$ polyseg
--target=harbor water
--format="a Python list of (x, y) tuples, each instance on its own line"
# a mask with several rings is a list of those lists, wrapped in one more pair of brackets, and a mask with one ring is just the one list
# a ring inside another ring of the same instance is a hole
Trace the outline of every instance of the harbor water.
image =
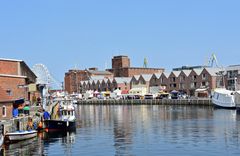
[(87, 155), (95, 155), (99, 156), (114, 155), (118, 156), (127, 155), (182, 155), (187, 156), (218, 155), (240, 155), (240, 115), (235, 110), (215, 109), (213, 107), (191, 106), (147, 105), (79, 105), (77, 108), (77, 127), (76, 131), (70, 132), (61, 132), (39, 133), (37, 138), (14, 144), (6, 145), (1, 149), (1, 155), (57, 155), (55, 156), (63, 155), (72, 156)]

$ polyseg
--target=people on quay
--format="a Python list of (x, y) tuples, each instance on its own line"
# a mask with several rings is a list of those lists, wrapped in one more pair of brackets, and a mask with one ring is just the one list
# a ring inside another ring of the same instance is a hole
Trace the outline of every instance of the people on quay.
[(49, 112), (44, 109), (43, 110), (44, 114), (43, 112), (43, 119), (45, 120), (49, 120), (51, 117), (49, 113)]
[(34, 129), (32, 118), (28, 118), (27, 129), (28, 130), (30, 130)]

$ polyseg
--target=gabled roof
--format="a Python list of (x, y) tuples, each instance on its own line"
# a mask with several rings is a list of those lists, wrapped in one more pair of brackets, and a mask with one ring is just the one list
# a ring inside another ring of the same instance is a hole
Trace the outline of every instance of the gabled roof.
[(109, 78), (108, 81), (109, 83), (109, 80), (111, 84), (112, 83), (114, 79), (113, 78)]
[(153, 75), (154, 74), (142, 74), (141, 77), (146, 81), (150, 81)]
[(91, 76), (91, 78), (89, 79), (94, 80), (100, 80), (104, 79), (104, 76)]
[(157, 78), (158, 79), (161, 77), (162, 73), (156, 73), (154, 74)]
[(216, 68), (205, 68), (210, 75), (213, 76), (217, 76), (217, 73), (219, 73), (219, 71), (224, 71), (224, 69)]
[(163, 72), (162, 75), (164, 75), (168, 78), (170, 75), (171, 74), (167, 72)]
[(130, 82), (132, 78), (130, 77), (115, 77), (114, 80), (118, 83), (130, 83)]
[(182, 70), (183, 73), (188, 77), (190, 74), (192, 70)]
[(172, 73), (177, 77), (180, 75), (181, 71), (173, 71)]
[(137, 80), (139, 80), (140, 76), (141, 75), (134, 75), (133, 77)]
[(200, 69), (193, 69), (193, 70), (198, 76), (202, 73), (203, 69), (204, 68)]

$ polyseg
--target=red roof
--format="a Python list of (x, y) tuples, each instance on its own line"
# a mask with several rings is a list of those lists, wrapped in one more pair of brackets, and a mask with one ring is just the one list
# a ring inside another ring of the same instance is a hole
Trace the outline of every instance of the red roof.
[(0, 101), (2, 102), (9, 101), (13, 101), (12, 97), (8, 96), (6, 91), (0, 86)]

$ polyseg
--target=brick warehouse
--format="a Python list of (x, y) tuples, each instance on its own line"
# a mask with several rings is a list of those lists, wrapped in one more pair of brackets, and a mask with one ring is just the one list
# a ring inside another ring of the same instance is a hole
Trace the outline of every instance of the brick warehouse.
[(15, 99), (24, 98), (28, 100), (30, 100), (30, 98), (31, 94), (28, 91), (27, 85), (31, 84), (32, 83), (36, 83), (36, 76), (32, 71), (27, 65), (24, 61), (20, 60), (8, 59), (0, 59), (0, 86), (5, 93), (12, 99), (15, 100)]
[(100, 71), (96, 68), (90, 68), (88, 69), (82, 70), (78, 70), (76, 69), (70, 70), (66, 73), (65, 74), (64, 81), (65, 87), (65, 91), (67, 91), (69, 93), (78, 93), (83, 91), (80, 88), (80, 82), (83, 81), (89, 80), (93, 77), (110, 78), (114, 77), (113, 76), (113, 74), (107, 71)]
[(164, 72), (164, 68), (147, 68), (135, 67), (131, 67), (130, 59), (126, 56), (121, 55), (119, 56), (114, 56), (112, 59), (112, 69), (108, 69), (106, 70), (114, 74), (114, 77), (131, 77), (135, 75), (148, 74), (160, 73)]
[(131, 77), (135, 75), (148, 74), (160, 73), (164, 72), (164, 68), (148, 68), (134, 67), (130, 67), (130, 59), (126, 56), (121, 55), (119, 56), (114, 56), (112, 59), (112, 69), (108, 69), (105, 71), (100, 71), (96, 68), (91, 68), (84, 70), (69, 70), (65, 75), (64, 81), (65, 85), (65, 90), (69, 93), (74, 93), (84, 92), (84, 91), (80, 89), (82, 88), (80, 82), (92, 79), (92, 77), (96, 77), (96, 76), (109, 79), (109, 78), (118, 77)]

